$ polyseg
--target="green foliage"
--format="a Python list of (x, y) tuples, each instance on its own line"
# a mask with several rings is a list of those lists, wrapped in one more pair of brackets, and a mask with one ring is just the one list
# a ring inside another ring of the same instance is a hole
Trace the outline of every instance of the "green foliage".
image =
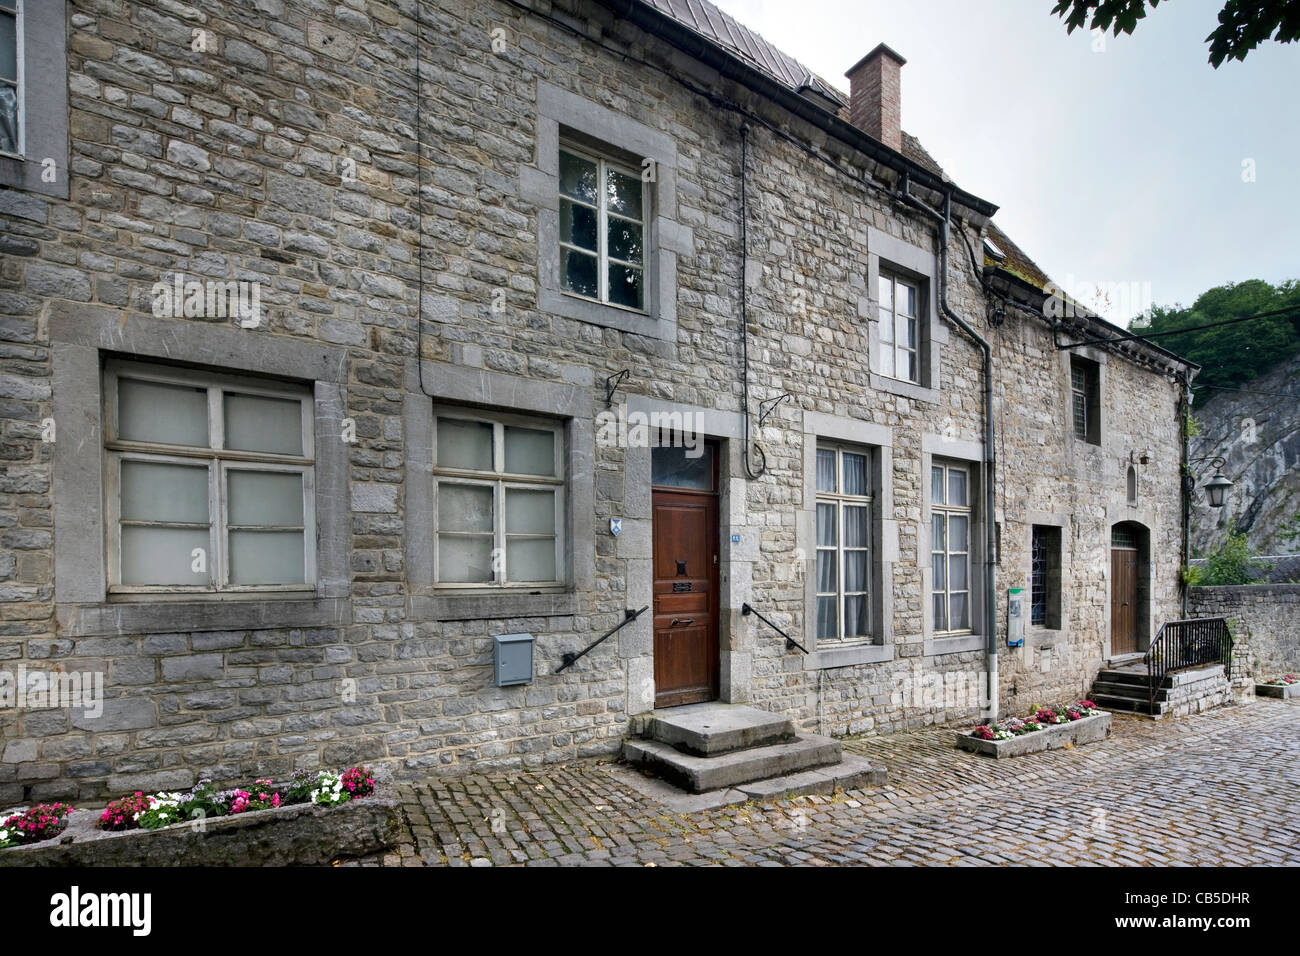
[(1184, 417), (1184, 428), (1186, 436), (1190, 438), (1200, 435), (1203, 431), (1202, 423), (1188, 410)]
[(1257, 561), (1257, 554), (1247, 542), (1246, 535), (1233, 530), (1219, 547), (1207, 554), (1205, 567), (1201, 568), (1188, 568), (1188, 583), (1192, 585), (1216, 586), (1252, 584), (1255, 579), (1251, 569), (1266, 573), (1272, 570), (1272, 566)]
[[(1216, 287), (1201, 294), (1190, 308), (1156, 306), (1150, 311), (1150, 322), (1130, 323), (1129, 329), (1144, 337), (1163, 332), (1152, 340), (1156, 343), (1203, 366), (1195, 381), (1195, 386), (1241, 387), (1300, 351), (1300, 281), (1289, 280), (1276, 287), (1262, 280), (1248, 281)], [(1292, 313), (1180, 334), (1167, 334), (1183, 328), (1205, 325), (1292, 306), (1297, 308)]]
[[(1227, 0), (1218, 17), (1218, 25), (1206, 39), (1209, 44), (1209, 61), (1216, 69), (1227, 59), (1244, 60), (1248, 53), (1270, 38), (1280, 43), (1288, 43), (1300, 38), (1300, 0)], [(1059, 0), (1051, 12), (1065, 19), (1069, 34), (1086, 25), (1090, 29), (1111, 30), (1116, 37), (1121, 33), (1131, 34), (1139, 21), (1146, 17), (1148, 5), (1153, 12), (1161, 0)]]
[(1298, 512), (1290, 518), (1284, 521), (1279, 525), (1277, 533), (1279, 540), (1292, 544), (1296, 543), (1300, 538), (1300, 512)]

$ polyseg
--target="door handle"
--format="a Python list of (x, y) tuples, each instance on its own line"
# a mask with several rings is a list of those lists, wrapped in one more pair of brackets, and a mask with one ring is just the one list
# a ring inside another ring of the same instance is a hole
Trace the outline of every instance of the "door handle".
[(693, 618), (679, 619), (673, 618), (669, 627), (681, 625), (689, 625), (694, 623)]

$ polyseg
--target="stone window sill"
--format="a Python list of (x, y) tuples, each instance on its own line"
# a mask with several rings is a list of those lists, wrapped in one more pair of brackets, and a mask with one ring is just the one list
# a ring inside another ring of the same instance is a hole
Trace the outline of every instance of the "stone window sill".
[(917, 401), (935, 403), (939, 401), (939, 388), (925, 386), (871, 372), (869, 376), (869, 382), (872, 389), (879, 392), (889, 393)]
[(429, 593), (412, 595), (408, 600), (408, 614), (411, 619), (427, 621), (479, 620), (499, 620), (512, 618), (569, 616), (577, 613), (578, 603), (575, 592), (525, 593), (499, 592), (490, 594)]
[(810, 652), (804, 659), (804, 670), (815, 670), (837, 668), (868, 664), (883, 663), (894, 659), (894, 649), (893, 645), (869, 644), (861, 644), (841, 647), (833, 646)]
[(923, 653), (926, 657), (952, 653), (958, 653), (983, 650), (985, 646), (985, 640), (982, 634), (968, 634), (949, 637), (937, 637), (925, 640)]
[(75, 637), (114, 634), (139, 634), (285, 628), (337, 627), (351, 624), (351, 602), (344, 598), (312, 598), (300, 600), (212, 600), (179, 602), (161, 601), (129, 603), (56, 604), (56, 617), (59, 635)]
[(670, 341), (675, 339), (675, 329), (669, 324), (648, 313), (578, 297), (544, 288), (540, 292), (540, 310), (575, 320), (622, 331)]

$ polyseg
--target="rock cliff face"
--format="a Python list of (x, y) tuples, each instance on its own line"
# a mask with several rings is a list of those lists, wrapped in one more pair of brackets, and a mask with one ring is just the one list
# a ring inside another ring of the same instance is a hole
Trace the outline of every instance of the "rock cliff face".
[(1216, 455), (1225, 457), (1224, 474), (1236, 484), (1228, 492), (1224, 508), (1216, 510), (1207, 506), (1202, 486), (1214, 473), (1213, 462), (1199, 462), (1192, 466), (1198, 485), (1192, 514), (1191, 535), (1193, 553), (1203, 554), (1223, 541), (1234, 523), (1247, 534), (1249, 544), (1264, 554), (1288, 553), (1300, 549), (1300, 542), (1284, 542), (1278, 535), (1279, 525), (1300, 511), (1300, 354), (1275, 366), (1269, 373), (1241, 387), (1250, 391), (1199, 389), (1193, 411), (1203, 431), (1191, 441), (1191, 458)]

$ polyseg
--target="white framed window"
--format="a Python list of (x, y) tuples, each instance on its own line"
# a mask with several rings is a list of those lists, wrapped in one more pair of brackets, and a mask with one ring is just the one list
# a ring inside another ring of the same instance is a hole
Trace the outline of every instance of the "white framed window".
[(934, 462), (931, 468), (931, 531), (933, 630), (938, 634), (971, 631), (971, 541), (972, 521), (970, 467), (961, 464)]
[(879, 315), (879, 334), (880, 348), (877, 363), (877, 372), (888, 377), (915, 383), (921, 382), (919, 317), (921, 313), (921, 290), (919, 285), (882, 269), (879, 275), (877, 294)]
[(23, 13), (21, 0), (0, 0), (0, 152), (22, 157), (24, 146), (23, 127), (25, 119), (23, 112)]
[(559, 245), (561, 290), (565, 293), (609, 305), (646, 312), (645, 271), (645, 233), (647, 206), (644, 183), (639, 171), (565, 144), (559, 154)]
[(819, 442), (816, 453), (816, 634), (818, 643), (863, 640), (871, 637), (871, 512), (872, 506), (870, 453), (859, 446)]
[(104, 365), (108, 588), (113, 593), (161, 592), (172, 593), (299, 591), (315, 588), (314, 440), (313, 398), (311, 389), (257, 379), (115, 360)]
[(439, 587), (458, 588), (562, 586), (565, 582), (564, 547), (565, 491), (563, 424), (540, 418), (441, 407), (435, 409), (433, 445), (434, 475), (434, 580)]

